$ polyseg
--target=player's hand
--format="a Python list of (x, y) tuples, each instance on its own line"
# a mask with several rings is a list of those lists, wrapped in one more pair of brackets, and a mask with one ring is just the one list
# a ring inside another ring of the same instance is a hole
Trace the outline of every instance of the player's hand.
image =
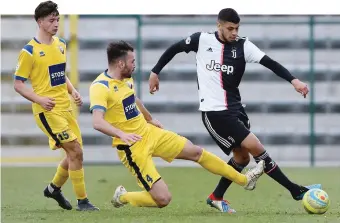
[(155, 94), (153, 93), (159, 90), (159, 79), (157, 74), (153, 72), (150, 73), (149, 82), (149, 90), (151, 94)]
[(149, 121), (147, 122), (155, 126), (163, 129), (163, 125), (156, 119), (152, 119)]
[(297, 92), (298, 92), (303, 96), (304, 96), (305, 99), (306, 97), (306, 96), (309, 92), (309, 90), (307, 84), (297, 79), (295, 79), (291, 82)]
[(46, 97), (40, 97), (37, 102), (37, 104), (41, 105), (45, 110), (50, 111), (52, 110), (55, 105), (54, 98)]
[(73, 90), (71, 94), (77, 106), (81, 106), (83, 103), (81, 96), (79, 92), (75, 90)]
[(130, 133), (125, 133), (123, 132), (117, 136), (124, 142), (130, 146), (136, 142), (142, 139), (142, 137), (136, 134)]

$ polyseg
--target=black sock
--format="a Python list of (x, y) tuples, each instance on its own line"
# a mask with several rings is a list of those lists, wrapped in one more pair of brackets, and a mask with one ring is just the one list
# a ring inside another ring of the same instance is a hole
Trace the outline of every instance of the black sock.
[(60, 189), (62, 188), (58, 187), (52, 183), (50, 183), (47, 188), (48, 188), (49, 192), (52, 193), (55, 191), (60, 191)]
[(302, 193), (307, 191), (308, 189), (302, 186), (296, 184), (290, 181), (284, 174), (280, 169), (278, 165), (270, 158), (269, 154), (265, 151), (259, 156), (254, 158), (257, 163), (261, 160), (265, 160), (265, 167), (264, 172), (269, 176), (280, 184), (288, 190), (289, 190), (292, 195), (294, 199)]
[(83, 203), (88, 203), (89, 202), (88, 198), (83, 198), (85, 199), (77, 199), (78, 202)]
[[(231, 184), (233, 182), (228, 179), (223, 177), (222, 177), (219, 182), (213, 193), (214, 197), (218, 199), (222, 199), (226, 191)], [(242, 164), (237, 164), (233, 158), (231, 158), (228, 163), (231, 166), (236, 170), (241, 173), (245, 166), (241, 165)]]
[(55, 190), (60, 190), (60, 187), (58, 187), (52, 183), (50, 183), (51, 187)]

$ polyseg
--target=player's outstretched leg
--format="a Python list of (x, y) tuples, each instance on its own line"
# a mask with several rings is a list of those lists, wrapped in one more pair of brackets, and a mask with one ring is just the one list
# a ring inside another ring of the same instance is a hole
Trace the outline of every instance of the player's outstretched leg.
[(51, 198), (57, 201), (60, 207), (67, 210), (71, 210), (72, 206), (68, 200), (64, 197), (62, 193), (61, 188), (65, 183), (67, 180), (69, 176), (68, 171), (68, 159), (64, 158), (59, 165), (57, 169), (57, 171), (51, 183), (45, 188), (44, 192), (44, 196), (50, 198)]
[(256, 136), (251, 132), (241, 144), (241, 147), (247, 149), (253, 156), (256, 162), (265, 161), (265, 170), (264, 168), (265, 173), (284, 187), (289, 190), (294, 200), (301, 200), (303, 196), (309, 189), (314, 188), (321, 188), (321, 184), (316, 184), (308, 186), (302, 186), (294, 183), (289, 180), (281, 170), (277, 164), (273, 161), (269, 155), (265, 150), (263, 146)]
[(194, 161), (201, 165), (202, 167), (206, 169), (210, 172), (224, 177), (230, 180), (243, 187), (247, 190), (252, 190), (256, 188), (256, 183), (259, 178), (263, 173), (264, 167), (264, 162), (260, 162), (253, 168), (249, 170), (246, 174), (242, 174), (237, 171), (221, 159), (215, 155), (211, 153), (200, 147), (193, 144), (188, 140), (184, 148), (180, 154), (175, 159), (182, 159)]
[(74, 141), (63, 143), (62, 146), (66, 152), (68, 160), (69, 168), (69, 176), (72, 182), (73, 188), (77, 198), (77, 209), (75, 210), (82, 211), (87, 211), (100, 210), (88, 201), (86, 190), (85, 187), (84, 177), (83, 160), (83, 152), (80, 145), (77, 140), (74, 140)]
[(128, 204), (135, 207), (156, 207), (161, 208), (165, 207), (170, 203), (171, 199), (171, 195), (165, 182), (161, 179), (154, 183), (149, 192), (145, 191), (137, 192), (127, 192), (123, 186), (118, 186), (115, 191), (115, 192), (111, 201), (114, 207), (118, 208)]

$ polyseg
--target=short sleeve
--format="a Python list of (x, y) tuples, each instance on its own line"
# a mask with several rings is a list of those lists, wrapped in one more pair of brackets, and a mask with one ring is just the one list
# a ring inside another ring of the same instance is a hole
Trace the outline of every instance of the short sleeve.
[(245, 61), (248, 63), (259, 63), (261, 59), (265, 56), (265, 53), (259, 49), (256, 45), (247, 39), (246, 39), (244, 43), (244, 47)]
[(109, 93), (108, 81), (95, 81), (90, 87), (90, 111), (92, 114), (93, 110), (94, 110), (98, 109), (103, 111), (106, 112), (107, 108), (108, 95)]
[(199, 45), (199, 41), (201, 34), (201, 32), (197, 32), (187, 37), (186, 39), (182, 40), (181, 45), (182, 49), (187, 53), (192, 52), (190, 51), (197, 52), (198, 50)]
[(26, 81), (29, 77), (32, 70), (33, 64), (33, 46), (29, 45), (26, 45), (20, 52), (16, 69), (14, 76), (15, 79), (18, 80)]

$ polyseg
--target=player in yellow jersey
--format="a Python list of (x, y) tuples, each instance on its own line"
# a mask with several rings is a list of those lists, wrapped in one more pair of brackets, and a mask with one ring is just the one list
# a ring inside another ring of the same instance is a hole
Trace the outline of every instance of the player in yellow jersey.
[[(64, 40), (54, 36), (57, 33), (59, 24), (59, 14), (57, 4), (51, 1), (47, 1), (39, 4), (35, 11), (35, 19), (39, 27), (37, 36), (24, 46), (20, 53), (15, 74), (14, 89), (21, 95), (32, 102), (32, 109), (37, 124), (42, 131), (48, 136), (50, 148), (54, 150), (60, 148), (64, 149), (67, 156), (62, 160), (52, 181), (44, 190), (44, 196), (55, 199), (63, 209), (71, 210), (72, 206), (61, 192), (61, 188), (70, 176), (77, 199), (77, 211), (100, 210), (90, 203), (87, 197), (84, 180), (83, 160), (82, 139), (80, 130), (76, 120), (72, 112), (70, 94), (78, 106), (82, 106), (82, 100), (80, 95), (70, 82), (66, 75), (66, 43)], [(25, 86), (25, 80), (30, 80), (33, 90)]]
[(163, 129), (161, 124), (155, 120), (135, 95), (133, 80), (131, 76), (135, 68), (134, 50), (127, 42), (122, 41), (110, 43), (107, 49), (108, 65), (108, 69), (97, 77), (90, 87), (90, 107), (93, 117), (93, 125), (95, 129), (114, 138), (112, 146), (117, 148), (118, 156), (122, 162), (138, 180), (138, 184), (147, 191), (137, 192), (127, 192), (123, 186), (118, 186), (111, 201), (115, 207), (120, 207), (126, 204), (142, 207), (164, 207), (168, 205), (171, 199), (171, 195), (165, 182), (157, 171), (154, 163), (151, 157), (160, 157), (169, 163), (175, 159), (182, 159), (194, 161), (212, 173), (223, 176), (231, 180), (249, 190), (253, 190), (259, 177), (262, 175), (264, 166), (262, 162), (258, 163), (256, 167), (247, 172), (245, 175), (238, 172), (218, 157), (200, 147), (195, 145), (185, 138), (173, 132)]

